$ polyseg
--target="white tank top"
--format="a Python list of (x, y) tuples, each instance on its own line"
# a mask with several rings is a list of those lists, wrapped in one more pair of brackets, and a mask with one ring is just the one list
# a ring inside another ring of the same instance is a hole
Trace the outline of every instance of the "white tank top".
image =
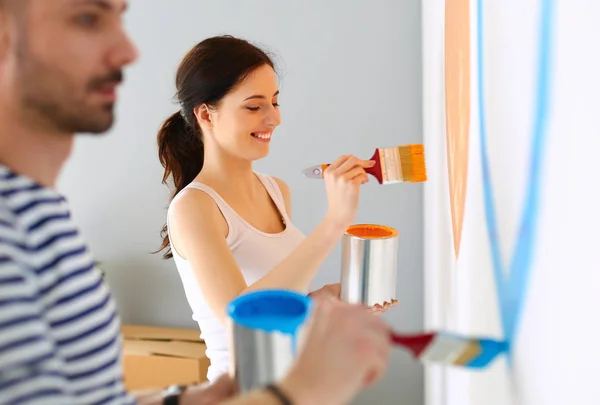
[[(185, 188), (192, 188), (200, 190), (212, 197), (226, 220), (229, 229), (226, 241), (238, 265), (247, 284), (250, 285), (261, 278), (287, 257), (302, 242), (304, 235), (292, 223), (287, 214), (283, 196), (276, 181), (270, 177), (262, 174), (256, 173), (280, 212), (285, 224), (285, 230), (279, 233), (273, 234), (262, 232), (251, 225), (235, 212), (215, 190), (205, 184), (196, 182), (191, 183)], [(209, 381), (213, 382), (221, 375), (229, 371), (230, 358), (229, 353), (229, 336), (227, 331), (208, 306), (194, 276), (190, 262), (179, 255), (172, 246), (172, 252), (184, 289), (186, 297), (193, 313), (192, 317), (198, 324), (201, 332), (200, 336), (205, 341), (207, 349), (206, 354), (210, 361), (207, 377)]]

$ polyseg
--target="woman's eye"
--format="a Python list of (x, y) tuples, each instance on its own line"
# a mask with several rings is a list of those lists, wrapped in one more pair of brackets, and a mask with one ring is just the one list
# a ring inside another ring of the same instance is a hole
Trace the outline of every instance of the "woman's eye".
[[(250, 111), (255, 112), (260, 110), (261, 108), (260, 106), (254, 107), (247, 106), (246, 108)], [(279, 107), (279, 103), (272, 103), (273, 107), (277, 108)]]

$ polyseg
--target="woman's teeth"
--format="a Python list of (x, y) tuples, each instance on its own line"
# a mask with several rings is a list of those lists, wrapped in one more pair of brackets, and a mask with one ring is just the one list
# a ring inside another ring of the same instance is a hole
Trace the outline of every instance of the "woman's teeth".
[(272, 134), (271, 132), (257, 132), (250, 134), (254, 137), (265, 140), (271, 139), (270, 138)]

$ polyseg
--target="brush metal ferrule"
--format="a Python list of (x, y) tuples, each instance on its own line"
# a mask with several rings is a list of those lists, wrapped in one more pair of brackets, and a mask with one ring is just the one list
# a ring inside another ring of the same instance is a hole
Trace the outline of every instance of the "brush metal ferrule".
[(463, 355), (467, 353), (470, 360), (472, 349), (470, 340), (443, 334), (437, 334), (434, 339), (427, 348), (419, 356), (423, 362), (434, 363), (454, 364), (459, 359), (465, 360)]
[(379, 148), (379, 155), (381, 164), (382, 176), (382, 184), (404, 182), (403, 172), (402, 170), (401, 159), (398, 147)]

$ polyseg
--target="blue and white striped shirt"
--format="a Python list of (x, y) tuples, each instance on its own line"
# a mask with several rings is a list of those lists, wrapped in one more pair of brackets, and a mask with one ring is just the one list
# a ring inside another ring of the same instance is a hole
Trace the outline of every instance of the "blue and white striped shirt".
[(0, 404), (128, 404), (134, 401), (125, 391), (122, 376), (120, 323), (115, 305), (98, 269), (94, 267), (92, 256), (71, 217), (66, 199), (53, 190), (45, 187), (0, 165)]

